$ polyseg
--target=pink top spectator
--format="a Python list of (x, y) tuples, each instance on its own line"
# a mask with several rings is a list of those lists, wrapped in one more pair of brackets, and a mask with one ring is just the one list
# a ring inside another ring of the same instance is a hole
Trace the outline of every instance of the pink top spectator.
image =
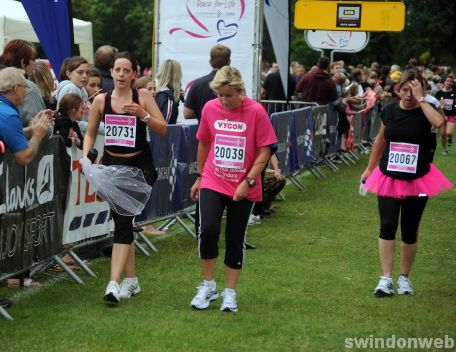
[[(201, 189), (206, 188), (233, 197), (238, 186), (247, 175), (257, 156), (256, 149), (277, 143), (277, 139), (267, 113), (261, 105), (244, 96), (243, 104), (239, 107), (231, 110), (225, 109), (217, 98), (208, 102), (203, 109), (201, 121), (197, 134), (197, 140), (211, 142), (211, 146), (202, 174)], [(262, 201), (261, 175), (256, 178), (256, 185), (250, 189), (247, 198), (252, 201)]]

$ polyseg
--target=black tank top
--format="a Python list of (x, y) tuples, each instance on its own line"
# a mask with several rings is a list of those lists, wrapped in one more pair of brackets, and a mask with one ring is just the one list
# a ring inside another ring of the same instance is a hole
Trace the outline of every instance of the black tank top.
[[(386, 147), (381, 157), (379, 165), (381, 172), (393, 178), (407, 180), (412, 180), (423, 176), (430, 170), (431, 154), (430, 135), (432, 126), (428, 120), (420, 107), (409, 110), (402, 109), (398, 102), (385, 107), (380, 116), (385, 127), (385, 137), (387, 141)], [(413, 156), (401, 155), (393, 150), (391, 151), (391, 143), (404, 143), (418, 145), (419, 148), (416, 166), (416, 172), (411, 173), (388, 170), (388, 164), (400, 162), (405, 165), (412, 162), (417, 156)]]
[[(114, 126), (106, 124), (106, 115), (110, 115), (133, 116), (125, 113), (118, 113), (112, 109), (111, 98), (112, 91), (105, 94), (105, 104), (103, 114), (103, 121), (105, 124), (105, 144), (108, 139), (115, 139), (115, 136), (128, 137), (129, 141), (127, 142), (130, 144), (125, 143), (126, 146), (116, 145), (105, 145), (105, 151), (106, 150), (113, 153), (124, 154), (145, 150), (149, 146), (146, 138), (147, 132), (147, 127), (145, 123), (141, 121), (140, 117), (136, 116), (136, 132), (134, 135), (132, 130), (130, 130), (131, 127), (117, 127), (113, 128)], [(139, 104), (138, 90), (134, 89), (132, 93), (133, 102)], [(109, 136), (114, 136), (114, 138), (109, 138)]]

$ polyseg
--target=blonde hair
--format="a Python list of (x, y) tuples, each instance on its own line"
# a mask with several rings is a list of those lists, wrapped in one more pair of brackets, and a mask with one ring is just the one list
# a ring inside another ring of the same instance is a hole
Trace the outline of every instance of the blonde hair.
[(0, 94), (8, 93), (12, 91), (16, 86), (21, 85), (26, 86), (27, 82), (21, 70), (17, 68), (13, 67), (8, 67), (0, 70)]
[(210, 83), (210, 87), (215, 90), (221, 87), (226, 85), (236, 90), (240, 91), (245, 92), (245, 85), (243, 81), (239, 70), (232, 66), (224, 66), (219, 70), (218, 70), (214, 78)]
[(40, 91), (42, 97), (47, 101), (52, 101), (52, 93), (54, 89), (55, 85), (51, 72), (49, 68), (46, 63), (42, 61), (38, 61), (33, 68), (32, 72), (30, 76), (30, 80), (34, 82), (38, 87)]
[(152, 78), (151, 78), (144, 76), (145, 77), (141, 77), (135, 81), (134, 86), (137, 89), (146, 88), (148, 83), (153, 81)]
[(180, 64), (174, 60), (168, 59), (163, 62), (160, 66), (158, 70), (157, 76), (158, 82), (156, 89), (157, 92), (159, 92), (169, 88), (173, 91), (174, 97), (174, 102), (179, 102), (180, 96), (182, 73)]
[(338, 72), (334, 74), (333, 79), (337, 84), (341, 85), (346, 82), (347, 77), (342, 72)]

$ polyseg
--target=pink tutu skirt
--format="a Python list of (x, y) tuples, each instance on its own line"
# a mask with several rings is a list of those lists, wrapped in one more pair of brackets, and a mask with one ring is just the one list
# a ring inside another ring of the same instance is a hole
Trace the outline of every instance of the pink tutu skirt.
[(452, 183), (431, 163), (429, 172), (422, 177), (412, 180), (403, 180), (393, 178), (382, 173), (377, 166), (367, 180), (364, 186), (368, 192), (376, 194), (380, 196), (385, 196), (394, 198), (403, 199), (408, 196), (424, 196), (431, 197), (448, 190), (453, 187)]

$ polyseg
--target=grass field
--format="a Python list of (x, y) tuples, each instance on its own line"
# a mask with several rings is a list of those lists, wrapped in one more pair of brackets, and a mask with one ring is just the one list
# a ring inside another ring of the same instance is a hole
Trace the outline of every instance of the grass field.
[[(98, 277), (92, 278), (82, 275), (85, 285), (78, 285), (63, 279), (50, 279), (40, 276), (49, 283), (40, 289), (17, 290), (0, 288), (0, 296), (8, 295), (14, 299), (14, 305), (9, 311), (15, 321), (0, 321), (0, 351), (326, 351), (346, 351), (345, 339), (359, 337), (442, 337), (447, 335), (456, 340), (456, 193), (454, 189), (430, 201), (421, 225), (420, 246), (411, 279), (416, 291), (415, 296), (398, 296), (382, 299), (374, 298), (373, 291), (380, 273), (377, 251), (378, 217), (375, 196), (359, 197), (357, 190), (359, 176), (368, 161), (365, 157), (354, 167), (343, 166), (336, 174), (326, 170), (327, 179), (318, 181), (308, 175), (301, 178), (307, 189), (300, 191), (290, 184), (285, 191), (286, 202), (277, 202), (277, 212), (261, 224), (249, 228), (248, 239), (258, 247), (246, 254), (246, 266), (237, 289), (239, 313), (233, 314), (219, 312), (220, 298), (206, 311), (193, 311), (188, 307), (200, 278), (195, 240), (175, 227), (176, 235), (155, 242), (160, 251), (149, 258), (138, 255), (138, 274), (143, 292), (115, 309), (103, 305), (102, 297), (108, 278), (109, 261), (105, 260), (94, 263), (93, 268)], [(437, 155), (435, 163), (452, 181), (456, 182), (456, 149), (446, 158)], [(217, 278), (219, 289), (223, 289), (223, 268), (220, 264)]]

